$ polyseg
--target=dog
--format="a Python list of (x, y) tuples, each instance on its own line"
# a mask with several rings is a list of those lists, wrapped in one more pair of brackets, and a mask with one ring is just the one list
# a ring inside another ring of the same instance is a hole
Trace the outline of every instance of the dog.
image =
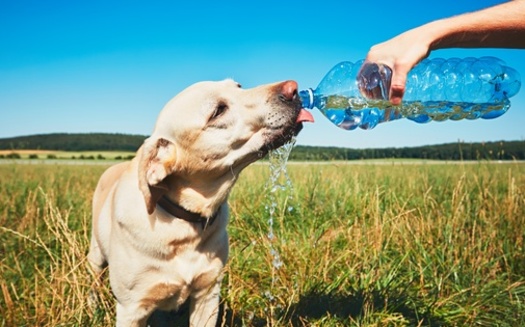
[(235, 81), (228, 79), (215, 82), (200, 82), (190, 86), (171, 99), (160, 112), (151, 136), (146, 139), (131, 161), (119, 163), (109, 168), (102, 174), (93, 196), (93, 225), (88, 260), (98, 277), (108, 266), (110, 286), (116, 299), (116, 323), (118, 327), (168, 325), (169, 321), (150, 321), (153, 311), (174, 311), (189, 299), (190, 326), (215, 326), (218, 316), (220, 287), (223, 269), (228, 257), (228, 237), (226, 229), (228, 218), (227, 198), (241, 171), (246, 167), (287, 142), (301, 130), (303, 122), (313, 122), (313, 115), (301, 108), (296, 81), (286, 81), (244, 89)]

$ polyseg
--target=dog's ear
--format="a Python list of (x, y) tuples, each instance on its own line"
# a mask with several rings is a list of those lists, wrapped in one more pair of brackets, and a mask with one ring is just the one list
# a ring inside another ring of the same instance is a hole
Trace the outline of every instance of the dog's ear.
[(158, 200), (169, 190), (167, 184), (163, 181), (173, 170), (175, 163), (176, 150), (173, 143), (163, 138), (149, 138), (145, 140), (139, 160), (139, 186), (143, 194), (148, 213), (153, 214)]

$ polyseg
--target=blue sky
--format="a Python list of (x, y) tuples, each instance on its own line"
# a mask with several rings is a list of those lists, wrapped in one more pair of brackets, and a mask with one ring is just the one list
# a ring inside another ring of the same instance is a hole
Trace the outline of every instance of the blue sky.
[[(301, 88), (316, 87), (326, 72), (340, 61), (356, 61), (365, 57), (369, 48), (404, 31), (429, 21), (483, 8), (501, 2), (489, 0), (465, 1), (450, 0), (434, 1), (332, 1), (184, 1), (115, 1), (111, 0), (69, 1), (0, 0), (0, 137), (5, 137), (58, 132), (76, 133), (95, 132), (150, 134), (157, 115), (167, 101), (184, 88), (197, 81), (233, 78), (247, 88), (261, 84), (290, 79), (296, 80)], [(334, 126), (314, 108), (315, 123), (306, 125), (298, 140), (298, 144), (360, 148), (397, 147), (465, 141), (525, 140), (525, 86), (520, 93), (512, 99), (512, 107), (506, 114), (494, 120), (483, 120), (419, 124), (407, 120), (381, 124), (372, 130), (345, 131)], [(519, 72), (525, 80), (525, 50), (495, 49), (451, 49), (432, 52), (431, 58), (497, 56)]]

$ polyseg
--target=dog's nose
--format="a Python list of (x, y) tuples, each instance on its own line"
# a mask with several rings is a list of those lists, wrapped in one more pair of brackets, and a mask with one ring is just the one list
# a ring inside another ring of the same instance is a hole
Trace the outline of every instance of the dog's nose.
[(290, 80), (282, 83), (281, 88), (281, 93), (285, 100), (292, 101), (297, 95), (298, 86), (297, 82), (293, 81), (294, 80)]

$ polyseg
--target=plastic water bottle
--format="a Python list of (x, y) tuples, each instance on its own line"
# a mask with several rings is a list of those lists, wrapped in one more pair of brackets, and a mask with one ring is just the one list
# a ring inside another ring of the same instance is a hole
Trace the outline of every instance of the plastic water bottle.
[(521, 86), (520, 76), (517, 71), (507, 66), (502, 60), (492, 57), (471, 58), (452, 58), (447, 60), (440, 58), (423, 60), (408, 73), (403, 102), (398, 106), (392, 106), (388, 99), (391, 77), (391, 70), (388, 66), (362, 61), (354, 63), (345, 61), (334, 66), (326, 75), (315, 90), (307, 89), (299, 92), (304, 107), (311, 109), (316, 107), (334, 124), (346, 130), (353, 130), (359, 127), (363, 129), (372, 129), (380, 123), (405, 118), (421, 123), (432, 121), (471, 119), (490, 119), (498, 117), (505, 113), (510, 107), (509, 98), (517, 94)]

